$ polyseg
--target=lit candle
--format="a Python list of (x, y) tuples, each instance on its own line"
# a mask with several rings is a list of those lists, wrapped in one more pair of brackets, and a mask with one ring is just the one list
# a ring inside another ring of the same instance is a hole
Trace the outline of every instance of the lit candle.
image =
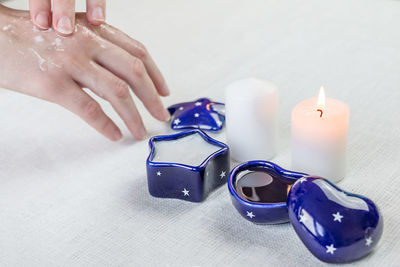
[(231, 151), (232, 158), (240, 162), (252, 160), (256, 159), (265, 160), (272, 158), (276, 154), (277, 136), (277, 120), (278, 98), (278, 89), (273, 83), (257, 79), (248, 78), (234, 82), (227, 87), (225, 91), (226, 129), (227, 137), (227, 141)]
[(321, 87), (318, 98), (312, 98), (304, 101), (296, 105), (292, 111), (291, 117), (292, 151), (292, 167), (294, 170), (324, 177), (334, 182), (337, 182), (344, 178), (345, 174), (346, 142), (349, 116), (349, 109), (347, 105), (342, 102), (335, 99), (326, 98), (324, 88)]

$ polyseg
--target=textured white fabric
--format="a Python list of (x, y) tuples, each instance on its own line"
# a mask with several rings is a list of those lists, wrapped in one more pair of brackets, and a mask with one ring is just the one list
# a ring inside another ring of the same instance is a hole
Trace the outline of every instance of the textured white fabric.
[[(146, 44), (165, 75), (172, 90), (172, 96), (163, 100), (167, 105), (204, 96), (223, 102), (223, 88), (232, 81), (249, 76), (272, 80), (280, 88), (280, 149), (273, 161), (284, 167), (290, 168), (290, 110), (300, 101), (316, 95), (321, 84), (325, 86), (328, 95), (346, 102), (351, 110), (348, 146), (348, 165), (346, 178), (339, 184), (343, 189), (366, 195), (378, 204), (384, 218), (384, 234), (375, 252), (354, 264), (370, 266), (398, 266), (400, 258), (400, 215), (399, 211), (400, 137), (400, 1), (340, 0), (253, 1), (211, 0), (134, 0), (109, 0), (108, 21)], [(148, 194), (145, 167), (148, 150), (147, 141), (135, 142), (118, 119), (126, 137), (121, 143), (110, 143), (71, 113), (55, 105), (0, 89), (0, 266), (113, 266), (118, 265), (155, 266), (312, 266), (324, 264), (312, 256), (297, 237), (290, 224), (267, 226), (255, 225), (241, 218), (231, 204), (227, 187), (221, 187), (201, 204), (153, 198)], [(139, 105), (151, 135), (169, 133), (168, 126), (157, 122)], [(6, 4), (27, 8), (27, 1), (14, 1)], [(111, 117), (118, 118), (107, 103), (101, 102)], [(216, 138), (226, 140), (222, 132)], [(85, 1), (78, 1), (82, 11)]]

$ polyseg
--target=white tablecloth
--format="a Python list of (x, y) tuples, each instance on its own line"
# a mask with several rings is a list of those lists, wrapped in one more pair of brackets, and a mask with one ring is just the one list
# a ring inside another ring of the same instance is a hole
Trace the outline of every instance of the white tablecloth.
[[(400, 1), (340, 0), (331, 1), (309, 0), (286, 1), (178, 0), (159, 1), (153, 0), (108, 0), (108, 21), (146, 44), (162, 70), (172, 90), (172, 96), (164, 99), (166, 105), (205, 96), (223, 102), (223, 88), (236, 79), (252, 76), (274, 81), (280, 88), (280, 151), (273, 161), (290, 169), (290, 112), (297, 102), (316, 95), (321, 84), (326, 87), (328, 96), (342, 100), (350, 106), (351, 112), (348, 146), (348, 163), (347, 176), (339, 185), (346, 190), (366, 195), (378, 204), (384, 218), (384, 232), (375, 252), (354, 264), (373, 266), (399, 265), (400, 256), (400, 214), (399, 209), (400, 147)], [(106, 266), (110, 265), (165, 266), (306, 266), (323, 264), (311, 255), (296, 235), (290, 224), (267, 226), (255, 225), (241, 218), (231, 204), (227, 186), (221, 187), (200, 204), (151, 197), (147, 190), (145, 162), (148, 152), (147, 141), (134, 141), (107, 103), (102, 102), (106, 111), (124, 128), (125, 139), (118, 143), (109, 142), (74, 115), (58, 106), (0, 89), (0, 266), (51, 266)], [(165, 124), (156, 121), (139, 105), (151, 136), (171, 132)], [(13, 1), (7, 4), (27, 9), (27, 1)], [(222, 133), (216, 136), (220, 140), (226, 140)], [(82, 9), (84, 2), (80, 0), (78, 6)]]

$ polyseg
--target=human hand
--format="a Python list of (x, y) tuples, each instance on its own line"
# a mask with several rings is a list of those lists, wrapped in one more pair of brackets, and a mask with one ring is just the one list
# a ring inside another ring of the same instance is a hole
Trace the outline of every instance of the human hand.
[[(49, 29), (53, 24), (53, 29), (62, 35), (69, 35), (73, 33), (75, 22), (75, 0), (29, 0), (29, 8), (32, 22), (40, 29), (45, 30)], [(86, 0), (86, 8), (87, 20), (94, 25), (101, 25), (105, 20), (105, 0)], [(51, 6), (51, 2), (53, 2), (53, 9)]]
[(169, 119), (169, 112), (163, 107), (160, 97), (168, 95), (169, 90), (159, 70), (143, 45), (107, 24), (96, 26), (89, 24), (84, 13), (77, 13), (76, 18), (76, 25), (73, 35), (66, 37), (59, 36), (54, 30), (40, 31), (31, 23), (28, 12), (9, 9), (0, 5), (0, 87), (10, 89), (56, 103), (75, 113), (102, 134), (112, 140), (119, 140), (122, 136), (120, 130), (115, 124), (103, 111), (99, 104), (81, 88), (88, 88), (100, 97), (110, 102), (112, 106), (122, 119), (132, 134), (138, 139), (144, 138), (147, 134), (140, 116), (129, 91), (129, 85), (151, 114), (158, 120), (165, 121)]

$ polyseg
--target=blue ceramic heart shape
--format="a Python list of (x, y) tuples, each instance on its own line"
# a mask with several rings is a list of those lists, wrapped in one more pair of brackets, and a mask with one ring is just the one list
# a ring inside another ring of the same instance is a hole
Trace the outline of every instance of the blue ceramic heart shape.
[(383, 228), (383, 220), (376, 205), (366, 197), (346, 192), (342, 190), (335, 185), (324, 179), (319, 177), (308, 176), (299, 179), (291, 188), (288, 195), (287, 203), (289, 218), (295, 230), (302, 241), (312, 254), (324, 262), (340, 263), (354, 261), (366, 255), (371, 252), (378, 242), (382, 234)]

